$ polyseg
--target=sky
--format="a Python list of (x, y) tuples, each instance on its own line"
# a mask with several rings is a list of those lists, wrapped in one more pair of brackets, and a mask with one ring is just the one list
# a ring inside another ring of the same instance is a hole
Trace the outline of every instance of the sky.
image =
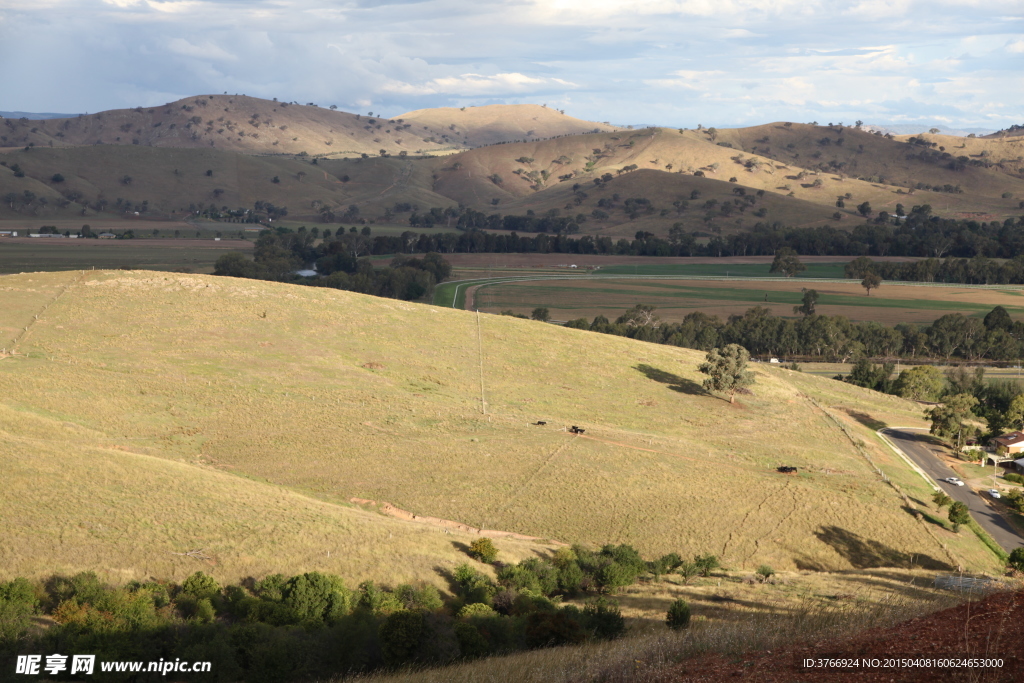
[(393, 116), (419, 108), (507, 103), (545, 103), (580, 118), (623, 125), (641, 123), (684, 127), (745, 125), (788, 120), (996, 129), (1024, 121), (1024, 0), (0, 0), (0, 110), (79, 113), (160, 104), (196, 94), (236, 93)]

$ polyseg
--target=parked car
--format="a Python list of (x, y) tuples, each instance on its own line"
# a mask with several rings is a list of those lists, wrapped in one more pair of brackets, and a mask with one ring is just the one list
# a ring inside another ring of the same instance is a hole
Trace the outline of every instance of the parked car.
[(998, 499), (1002, 497), (999, 491), (995, 489), (989, 489), (986, 491), (989, 496), (994, 499)]

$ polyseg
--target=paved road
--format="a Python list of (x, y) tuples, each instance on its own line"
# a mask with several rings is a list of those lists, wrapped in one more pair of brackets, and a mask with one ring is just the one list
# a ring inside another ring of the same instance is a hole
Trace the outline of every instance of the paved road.
[(950, 476), (959, 476), (934, 453), (925, 430), (895, 429), (886, 429), (882, 432), (901, 450), (932, 478), (953, 500), (965, 503), (968, 507), (973, 518), (1008, 552), (1018, 547), (1024, 546), (1024, 540), (1001, 515), (991, 508), (981, 495), (966, 486), (956, 486), (940, 480)]

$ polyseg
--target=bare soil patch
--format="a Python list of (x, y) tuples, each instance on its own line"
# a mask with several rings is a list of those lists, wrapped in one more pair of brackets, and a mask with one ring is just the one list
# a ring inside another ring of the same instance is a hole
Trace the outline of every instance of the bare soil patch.
[[(803, 646), (736, 656), (712, 655), (688, 661), (649, 679), (655, 681), (721, 681), (739, 678), (767, 683), (799, 681), (830, 682), (858, 681), (875, 682), (890, 681), (930, 683), (937, 680), (952, 681), (1006, 682), (1019, 681), (1024, 677), (1024, 658), (1019, 650), (1024, 638), (1024, 592), (995, 594), (979, 602), (970, 602), (889, 628), (873, 629), (849, 638)], [(846, 669), (804, 668), (801, 661), (824, 656), (885, 660), (903, 658), (922, 660), (941, 658), (996, 658), (1004, 660), (1002, 667), (976, 668), (938, 668), (905, 666), (883, 667), (862, 667)]]

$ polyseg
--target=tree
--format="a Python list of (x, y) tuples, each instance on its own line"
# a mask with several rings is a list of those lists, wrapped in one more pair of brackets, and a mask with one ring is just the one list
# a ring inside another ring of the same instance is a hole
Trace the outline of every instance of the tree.
[(397, 666), (407, 663), (412, 660), (426, 630), (423, 613), (418, 611), (400, 610), (391, 614), (381, 626), (379, 632), (382, 653), (385, 661), (389, 666)]
[(987, 330), (1001, 329), (1010, 332), (1013, 328), (1013, 322), (1009, 314), (1003, 306), (997, 306), (984, 317), (983, 324)]
[(709, 554), (695, 556), (694, 562), (698, 567), (702, 576), (708, 577), (712, 571), (720, 567), (721, 566), (717, 556)]
[(861, 284), (866, 290), (869, 297), (871, 289), (877, 289), (880, 285), (882, 281), (881, 277), (876, 273), (870, 270), (864, 277)]
[(948, 517), (953, 526), (953, 532), (958, 533), (962, 525), (970, 523), (971, 519), (967, 505), (958, 501), (951, 504), (949, 510)]
[(730, 344), (722, 348), (715, 348), (708, 352), (706, 362), (701, 364), (697, 369), (710, 377), (702, 383), (706, 391), (728, 392), (730, 397), (730, 403), (733, 403), (736, 391), (754, 382), (753, 373), (746, 370), (749, 359), (749, 352), (743, 347), (737, 344)]
[(1004, 423), (1009, 427), (1019, 430), (1024, 428), (1024, 394), (1019, 394), (1011, 401), (1007, 410), (1004, 414)]
[(805, 289), (802, 301), (802, 305), (793, 307), (793, 312), (801, 314), (805, 316), (810, 316), (815, 314), (815, 307), (819, 297), (817, 291), (813, 289)]
[(978, 399), (971, 394), (961, 393), (947, 398), (944, 404), (937, 406), (926, 412), (926, 416), (933, 422), (929, 432), (946, 440), (953, 439), (957, 452), (961, 450), (964, 441), (974, 430), (973, 426), (967, 423), (968, 419), (974, 417), (972, 410), (978, 403)]
[(940, 490), (934, 493), (932, 497), (932, 501), (940, 508), (949, 506), (955, 501), (942, 491)]
[(674, 630), (680, 630), (688, 627), (690, 622), (691, 614), (690, 606), (682, 597), (673, 602), (666, 614), (666, 623), (668, 627)]
[(63, 175), (59, 173), (55, 173), (51, 178), (52, 183), (57, 183), (64, 182), (65, 179)]
[(497, 556), (498, 552), (490, 538), (484, 537), (472, 541), (469, 551), (470, 555), (482, 562), (489, 564), (493, 563)]
[(806, 270), (806, 266), (800, 261), (796, 252), (792, 248), (785, 247), (778, 250), (771, 266), (770, 273), (782, 272), (786, 277), (792, 277)]
[(1019, 572), (1024, 572), (1024, 547), (1018, 547), (1011, 552), (1008, 559), (1008, 566)]
[(684, 585), (688, 584), (691, 579), (697, 576), (700, 572), (700, 567), (694, 562), (684, 561), (676, 568), (675, 572), (682, 577)]
[(946, 382), (943, 373), (933, 365), (921, 365), (902, 371), (896, 381), (894, 391), (900, 397), (921, 401), (933, 401), (938, 399), (942, 392)]
[(938, 134), (940, 131), (940, 129), (936, 128), (932, 127), (934, 128), (929, 129), (929, 133), (934, 134)]
[(550, 313), (548, 308), (544, 307), (538, 307), (533, 310), (531, 314), (531, 319), (539, 321), (546, 322), (550, 320)]
[(857, 210), (862, 216), (866, 217), (872, 212), (871, 206), (869, 202), (866, 201), (861, 204), (857, 206)]

